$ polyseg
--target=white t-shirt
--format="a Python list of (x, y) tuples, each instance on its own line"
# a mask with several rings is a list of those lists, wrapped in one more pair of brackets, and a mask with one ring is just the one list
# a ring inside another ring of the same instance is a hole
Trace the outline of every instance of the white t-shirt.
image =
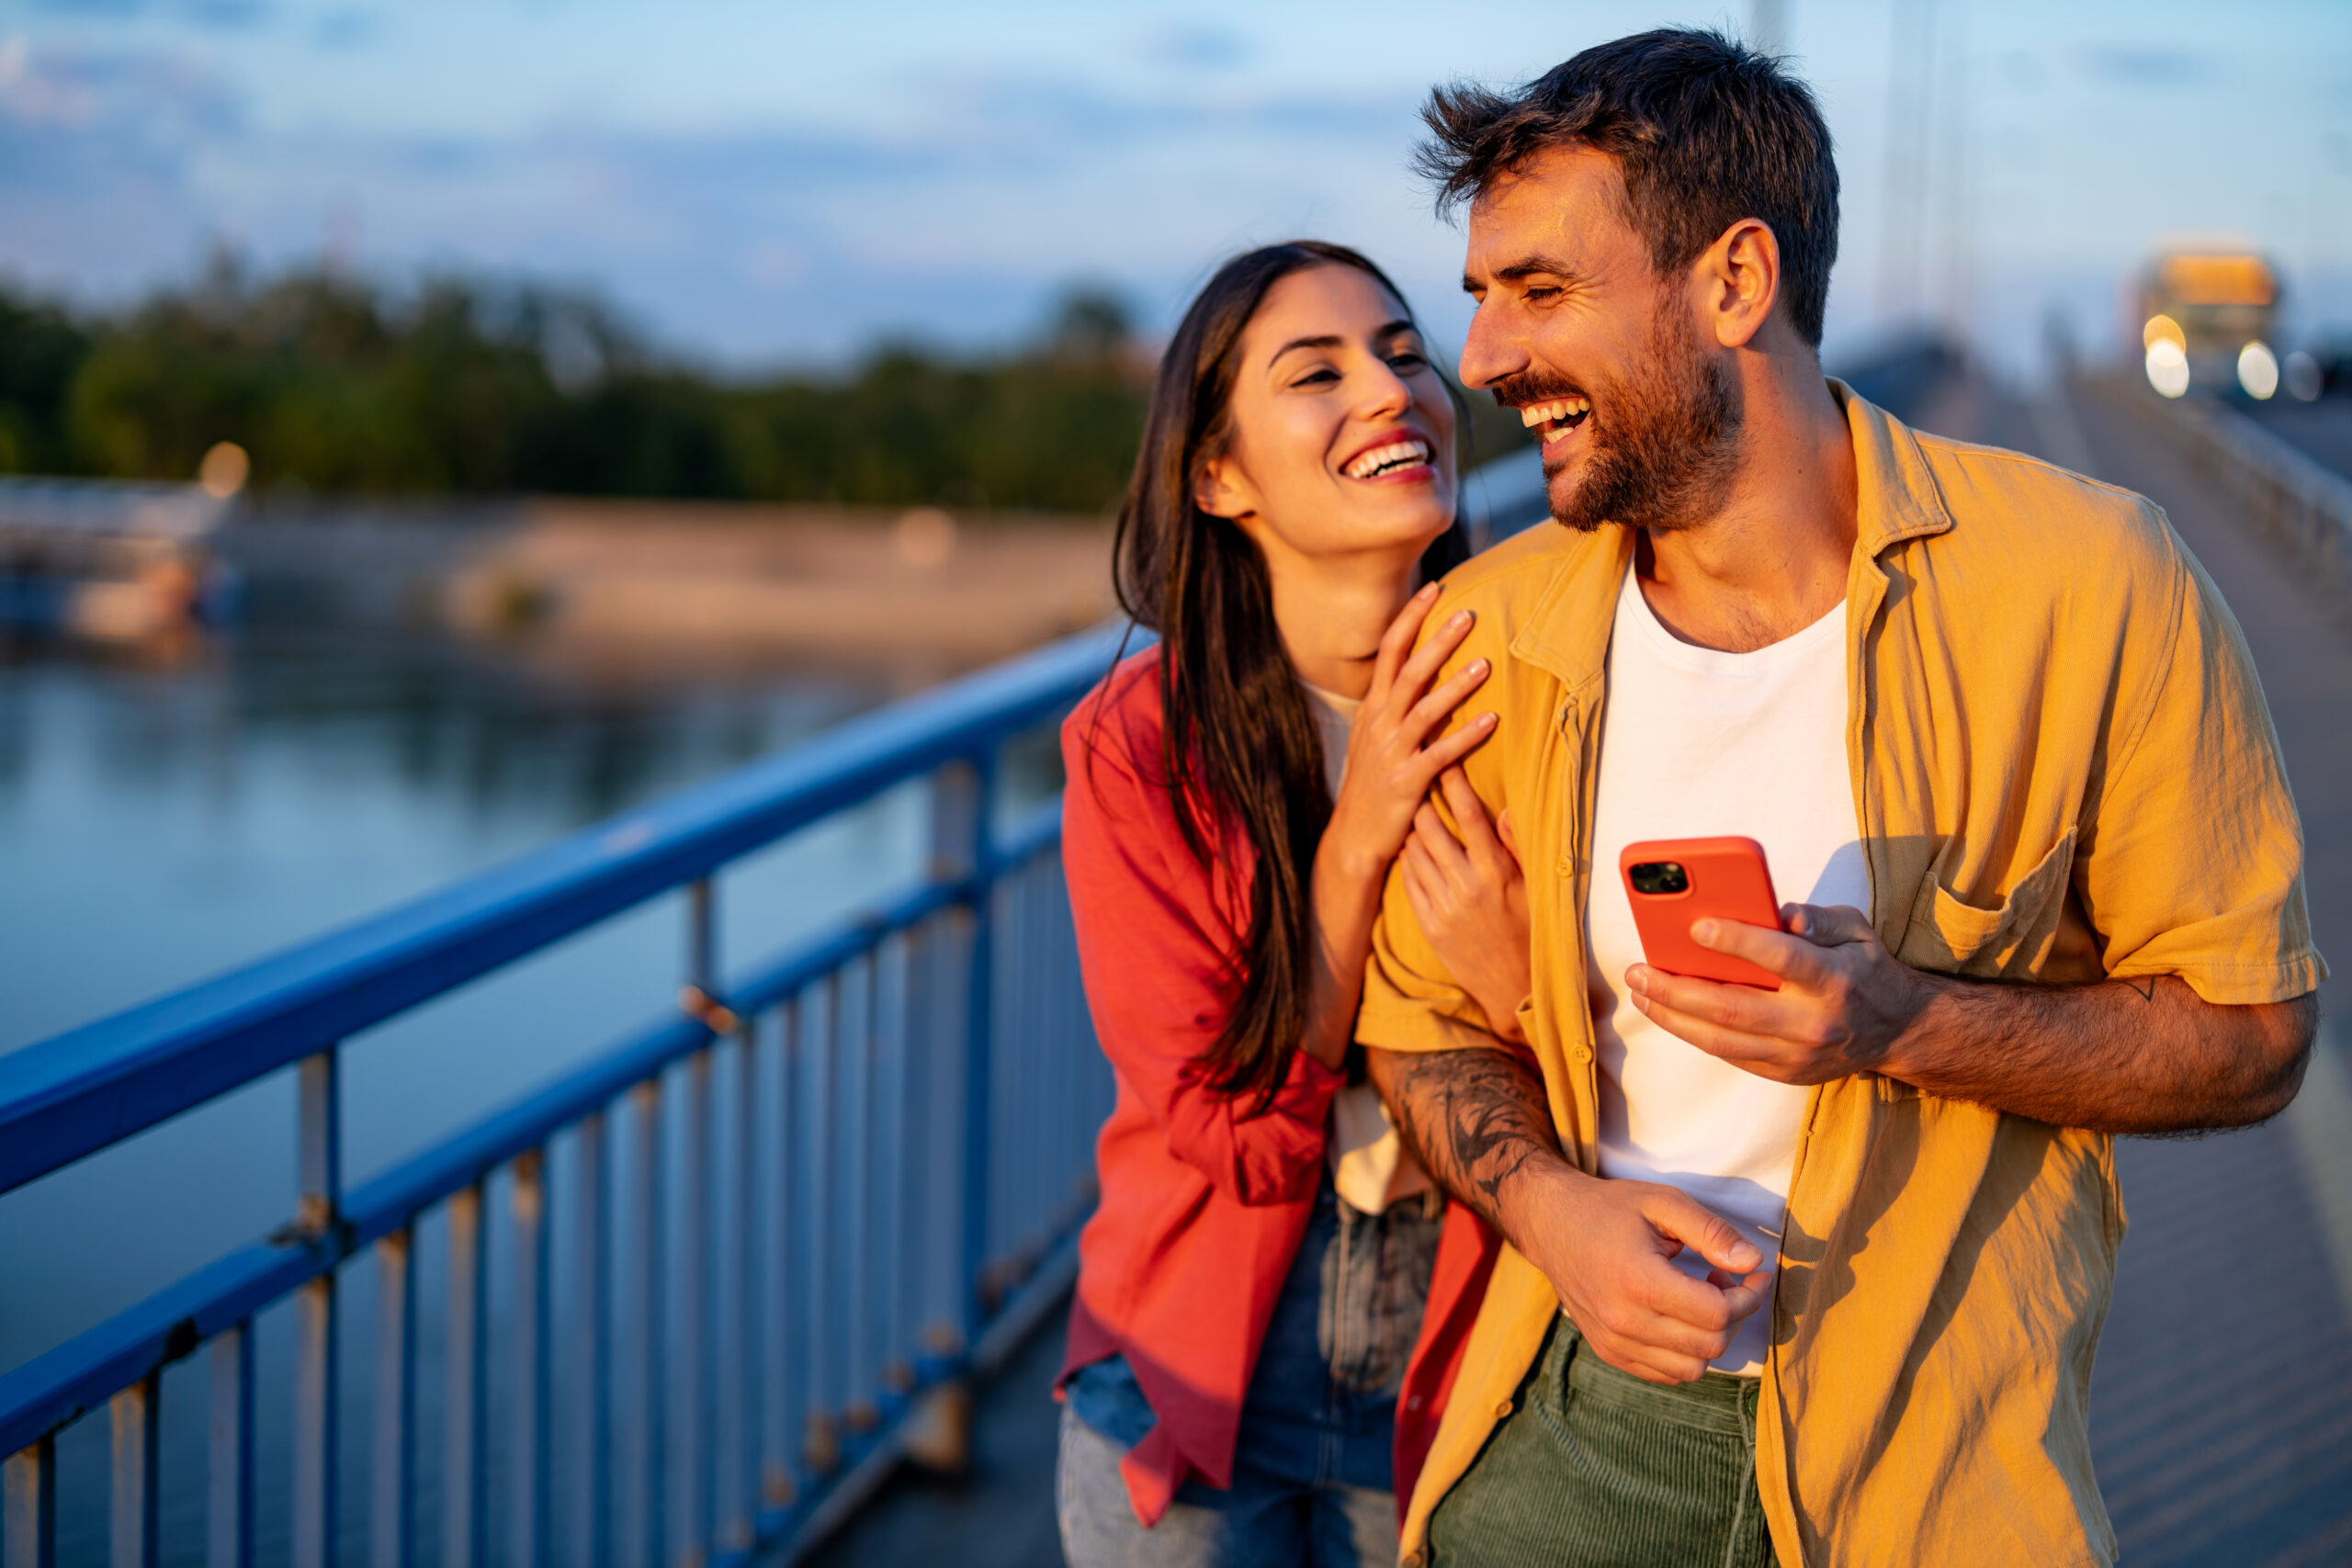
[[(1623, 977), (1645, 955), (1618, 865), (1623, 848), (1640, 840), (1744, 835), (1761, 842), (1780, 900), (1869, 908), (1869, 887), (1848, 762), (1844, 605), (1781, 642), (1741, 655), (1681, 643), (1658, 622), (1629, 570), (1614, 619), (1598, 783), (1588, 920), (1590, 1006), (1598, 1037), (1600, 1174), (1673, 1185), (1742, 1229), (1775, 1269), (1790, 1176), (1809, 1090), (1759, 1077), (1698, 1049), (1652, 1023), (1632, 1005)], [(1759, 1375), (1769, 1340), (1770, 1303), (1744, 1323), (1716, 1371)], [(1709, 1266), (1689, 1250), (1677, 1262), (1702, 1279)]]

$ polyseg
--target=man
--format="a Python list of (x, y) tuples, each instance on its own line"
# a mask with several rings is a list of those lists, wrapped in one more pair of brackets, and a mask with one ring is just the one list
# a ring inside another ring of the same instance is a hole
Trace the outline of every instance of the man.
[[(2278, 1112), (2300, 1084), (2325, 967), (2309, 942), (2298, 824), (2248, 654), (2214, 588), (2150, 502), (2026, 457), (1913, 433), (1821, 375), (1817, 351), (1837, 234), (1837, 178), (1826, 129), (1804, 87), (1718, 35), (1670, 29), (1591, 49), (1511, 96), (1457, 87), (1432, 95), (1424, 165), (1470, 213), (1465, 285), (1479, 302), (1460, 369), (1538, 429), (1555, 521), (1457, 571), (1446, 598), (1479, 619), (1454, 662), (1488, 659), (1498, 734), (1464, 770), (1487, 816), (1509, 808), (1528, 884), (1534, 957), (1522, 1052), (1505, 1045), (1423, 940), (1398, 873), (1388, 889), (1358, 1033), (1393, 1111), (1433, 1172), (1508, 1240), (1406, 1524), (1408, 1563), (2109, 1563), (2116, 1548), (2091, 1472), (2085, 1405), (2121, 1228), (2110, 1136), (2250, 1123)], [(1787, 930), (1697, 921), (1693, 939), (1781, 976), (1771, 992), (1647, 968), (1617, 869), (1628, 841), (1728, 833), (1764, 843)]]

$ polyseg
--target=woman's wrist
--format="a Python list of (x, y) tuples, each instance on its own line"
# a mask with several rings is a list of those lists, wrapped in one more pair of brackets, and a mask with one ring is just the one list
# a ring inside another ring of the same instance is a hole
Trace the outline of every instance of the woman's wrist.
[(1359, 846), (1351, 833), (1328, 829), (1316, 852), (1313, 874), (1335, 894), (1376, 900), (1395, 855), (1375, 853)]

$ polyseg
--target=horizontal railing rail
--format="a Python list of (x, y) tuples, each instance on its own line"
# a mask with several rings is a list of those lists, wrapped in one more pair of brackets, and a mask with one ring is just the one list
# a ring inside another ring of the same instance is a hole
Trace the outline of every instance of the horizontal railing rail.
[[(209, 1348), (209, 1417), (201, 1469), (210, 1563), (256, 1562), (256, 1314), (290, 1302), (294, 1318), (289, 1562), (335, 1562), (355, 1409), (366, 1414), (368, 1561), (401, 1568), (432, 1526), (442, 1565), (736, 1562), (806, 1530), (848, 1479), (898, 1449), (954, 1463), (968, 1416), (958, 1389), (984, 1334), (1060, 1286), (1075, 1226), (1091, 1203), (1091, 1135), (1109, 1108), (1110, 1077), (1088, 1027), (1060, 871), (1058, 804), (995, 832), (996, 752), (1069, 706), (1107, 668), (1120, 633), (1105, 627), (847, 724), (820, 739), (346, 931), (0, 1059), (0, 1188), (19, 1186), (272, 1072), (297, 1069), (299, 1207), (289, 1223), (0, 1377), (4, 1568), (52, 1562), (59, 1540), (59, 1434), (104, 1406), (111, 1423), (106, 1530), (117, 1562), (158, 1562), (166, 1458), (159, 1411), (165, 1367)], [(347, 1191), (341, 1181), (340, 1049), (348, 1036), (661, 894), (687, 890), (689, 962), (680, 1005), (555, 1080)], [(901, 783), (932, 779), (929, 868), (908, 887), (720, 982), (711, 877), (737, 859)], [(373, 1275), (372, 1371), (362, 1389), (343, 1389), (340, 1289), (356, 1269)], [(447, 1250), (438, 1300), (420, 1297), (418, 1251), (431, 1224)], [(437, 1439), (427, 1448), (419, 1387), (438, 1371)]]
[(2158, 397), (2138, 375), (2126, 374), (2105, 381), (2106, 395), (2161, 433), (2242, 508), (2241, 516), (2299, 572), (2307, 587), (2327, 597), (2335, 619), (2352, 624), (2352, 479), (2332, 470), (2213, 394), (2199, 389), (2177, 400)]

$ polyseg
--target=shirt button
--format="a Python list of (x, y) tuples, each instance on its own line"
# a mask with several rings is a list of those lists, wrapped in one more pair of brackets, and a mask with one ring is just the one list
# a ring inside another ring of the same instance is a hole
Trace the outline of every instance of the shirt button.
[(1513, 1408), (1513, 1402), (1510, 1399), (1505, 1399), (1498, 1404), (1495, 1412), (1496, 1418), (1499, 1420), (1507, 1418), (1511, 1415)]
[(1402, 1557), (1400, 1568), (1425, 1568), (1428, 1559), (1424, 1550), (1417, 1549)]
[(1593, 1051), (1589, 1045), (1579, 1044), (1574, 1049), (1575, 1059), (1580, 1063), (1589, 1063), (1593, 1058)]

